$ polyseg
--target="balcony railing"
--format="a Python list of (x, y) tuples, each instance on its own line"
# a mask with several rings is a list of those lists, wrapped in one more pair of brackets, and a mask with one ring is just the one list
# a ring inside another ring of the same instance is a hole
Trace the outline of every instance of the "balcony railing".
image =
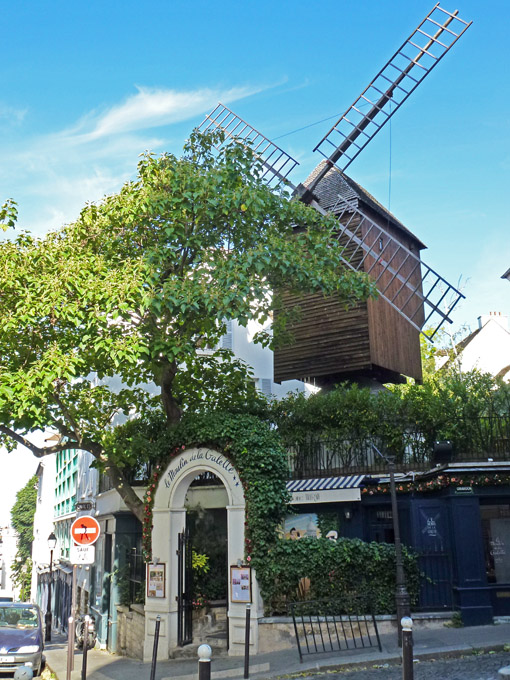
[[(423, 431), (415, 427), (402, 431), (396, 441), (394, 435), (391, 441), (379, 435), (353, 436), (349, 438), (326, 438), (311, 436), (303, 442), (288, 446), (288, 462), (292, 479), (350, 474), (374, 474), (387, 472), (387, 462), (376, 453), (373, 443), (381, 453), (395, 455), (395, 469), (400, 472), (428, 470), (436, 465), (434, 453), (434, 441), (449, 439), (452, 443), (452, 462), (506, 461), (510, 462), (510, 415), (504, 416), (491, 416), (467, 419), (449, 424), (448, 429)], [(144, 463), (127, 472), (128, 480), (134, 486), (146, 486), (152, 471), (150, 463)], [(100, 493), (113, 488), (108, 475), (100, 475)], [(202, 483), (211, 483), (205, 477)]]
[[(373, 445), (381, 452), (395, 456), (395, 470), (400, 471), (422, 471), (434, 467), (437, 462), (434, 452), (434, 441), (446, 439), (445, 432), (424, 432), (414, 429), (410, 429), (402, 433), (398, 441), (388, 441), (379, 436), (370, 436), (346, 438), (323, 438), (310, 436), (307, 440), (288, 447), (288, 461), (292, 479), (351, 474), (374, 474), (387, 472), (387, 462), (376, 451)], [(510, 418), (497, 416), (476, 418), (452, 424), (448, 438), (452, 442), (451, 462), (480, 462), (489, 460), (510, 462)]]

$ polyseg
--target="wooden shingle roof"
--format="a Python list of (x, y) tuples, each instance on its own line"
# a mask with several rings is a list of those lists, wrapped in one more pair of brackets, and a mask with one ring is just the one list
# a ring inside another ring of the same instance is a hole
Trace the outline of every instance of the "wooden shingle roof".
[[(335, 168), (331, 168), (317, 186), (314, 187), (313, 192), (319, 203), (326, 210), (333, 210), (337, 204), (339, 196), (349, 202), (354, 202), (357, 207), (361, 208), (363, 204), (380, 215), (384, 219), (390, 222), (398, 229), (407, 235), (411, 236), (420, 250), (426, 248), (425, 244), (419, 239), (389, 211), (381, 204), (366, 190), (344, 173)], [(309, 186), (328, 161), (323, 160), (312, 172), (303, 184)]]

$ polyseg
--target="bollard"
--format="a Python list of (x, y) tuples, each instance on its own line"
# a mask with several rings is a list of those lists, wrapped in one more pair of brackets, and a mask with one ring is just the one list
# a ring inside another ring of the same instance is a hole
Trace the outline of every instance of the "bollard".
[(250, 625), (251, 609), (251, 605), (247, 603), (246, 608), (245, 635), (245, 645), (244, 668), (244, 680), (247, 680), (249, 677), (249, 656), (250, 634)]
[(155, 676), (157, 658), (157, 654), (159, 641), (159, 637), (161, 618), (159, 614), (156, 618), (155, 626), (154, 639), (152, 660), (150, 676), (150, 680), (154, 680)]
[(211, 657), (212, 651), (210, 646), (206, 644), (203, 644), (198, 647), (197, 653), (199, 658), (198, 667), (198, 680), (210, 680), (211, 676)]
[(403, 680), (413, 680), (414, 675), (413, 658), (413, 636), (412, 632), (413, 624), (411, 617), (402, 617), (401, 621), (402, 635), (402, 673)]
[(74, 619), (72, 615), (68, 620), (68, 644), (67, 661), (66, 680), (71, 680), (71, 671), (73, 670), (74, 662)]
[(83, 629), (83, 648), (82, 665), (82, 669), (81, 680), (86, 680), (87, 664), (87, 658), (89, 638), (89, 626), (90, 618), (87, 614), (84, 618)]

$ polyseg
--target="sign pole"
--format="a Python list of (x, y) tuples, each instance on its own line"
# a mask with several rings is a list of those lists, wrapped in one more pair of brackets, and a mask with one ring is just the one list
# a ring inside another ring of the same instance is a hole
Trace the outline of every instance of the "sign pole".
[(67, 671), (66, 680), (71, 680), (71, 673), (74, 669), (74, 655), (76, 616), (77, 593), (77, 564), (94, 564), (95, 550), (94, 544), (100, 536), (100, 526), (97, 520), (93, 517), (89, 515), (84, 515), (76, 518), (71, 525), (71, 531), (72, 543), (70, 549), (70, 560), (73, 566), (71, 612), (71, 616), (69, 620), (68, 639), (68, 648)]
[(71, 612), (71, 616), (68, 621), (68, 648), (67, 669), (66, 680), (70, 680), (71, 676), (71, 671), (74, 670), (74, 655), (75, 633), (76, 602), (77, 576), (76, 565), (73, 565), (72, 590)]

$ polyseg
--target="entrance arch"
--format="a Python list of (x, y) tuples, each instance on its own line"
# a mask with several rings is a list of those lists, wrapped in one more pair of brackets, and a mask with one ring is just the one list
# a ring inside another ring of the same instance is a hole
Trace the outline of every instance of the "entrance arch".
[[(196, 477), (205, 472), (210, 472), (220, 479), (227, 493), (228, 565), (236, 565), (244, 560), (244, 539), (245, 501), (243, 487), (236, 469), (229, 459), (219, 452), (210, 448), (201, 447), (184, 450), (173, 459), (161, 476), (154, 498), (152, 540), (152, 561), (166, 565), (164, 597), (146, 597), (145, 622), (144, 660), (150, 661), (152, 654), (156, 616), (161, 616), (158, 658), (167, 659), (177, 647), (177, 601), (178, 535), (186, 528), (186, 495), (191, 484)], [(230, 655), (242, 655), (244, 651), (244, 635), (245, 605), (231, 601), (231, 591), (229, 587), (228, 608)], [(256, 652), (258, 647), (257, 621), (261, 614), (260, 598), (255, 578), (253, 576), (252, 589), (253, 597), (251, 619), (251, 631), (252, 651)]]

